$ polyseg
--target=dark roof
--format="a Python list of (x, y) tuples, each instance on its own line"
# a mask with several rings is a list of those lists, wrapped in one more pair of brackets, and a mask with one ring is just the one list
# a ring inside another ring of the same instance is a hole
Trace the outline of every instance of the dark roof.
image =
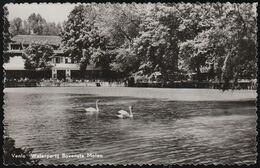
[(35, 43), (48, 44), (53, 45), (57, 45), (57, 46), (61, 44), (61, 37), (59, 36), (52, 36), (36, 35), (17, 35), (12, 38), (12, 41), (19, 43), (28, 44)]
[[(4, 51), (4, 53), (18, 55), (22, 55), (24, 52), (24, 50), (6, 50), (8, 51)], [(59, 56), (63, 56), (64, 54), (65, 53), (61, 50), (54, 50), (54, 55), (51, 57)]]

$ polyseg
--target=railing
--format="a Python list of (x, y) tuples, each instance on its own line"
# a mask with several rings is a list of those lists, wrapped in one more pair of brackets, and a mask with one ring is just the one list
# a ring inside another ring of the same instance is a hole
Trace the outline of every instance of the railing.
[(6, 81), (5, 83), (5, 87), (36, 87), (38, 85), (37, 82), (38, 81)]
[(38, 86), (45, 87), (58, 87), (56, 86), (65, 87), (123, 87), (127, 86), (126, 83), (122, 82), (109, 82), (103, 81), (105, 82), (100, 82), (82, 81), (67, 82), (59, 81), (41, 81), (43, 82), (39, 82)]
[(136, 83), (135, 82), (134, 87), (149, 87), (160, 88), (158, 87), (165, 88), (204, 88), (219, 89), (223, 89), (224, 85), (227, 89), (246, 89), (253, 90), (257, 89), (257, 87), (256, 83), (252, 82), (242, 82), (235, 84), (231, 83), (225, 84), (226, 83), (210, 82), (207, 81), (203, 82), (198, 82), (192, 81), (188, 82), (184, 81), (186, 82), (170, 82), (166, 83), (158, 82), (149, 82)]
[[(126, 87), (129, 85), (125, 82), (119, 81), (117, 82), (97, 81), (75, 81), (67, 82), (55, 80), (23, 80), (25, 81), (17, 80), (8, 80), (6, 81), (5, 82), (5, 87)], [(223, 84), (225, 83), (209, 82), (196, 82), (192, 81), (194, 82), (171, 82), (166, 83), (156, 82), (148, 82), (136, 83), (132, 86), (135, 87), (139, 87), (168, 88), (207, 88), (218, 89), (222, 89), (224, 85), (227, 89), (249, 89), (253, 90), (257, 89), (257, 87), (256, 82), (243, 82), (237, 83), (235, 86), (233, 83)]]

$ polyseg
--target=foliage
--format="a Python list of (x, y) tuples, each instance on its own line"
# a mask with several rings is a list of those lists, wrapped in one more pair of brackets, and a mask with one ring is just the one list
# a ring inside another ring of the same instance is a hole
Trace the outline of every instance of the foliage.
[(32, 70), (39, 69), (44, 69), (50, 67), (49, 62), (51, 60), (51, 56), (52, 56), (54, 52), (53, 53), (53, 49), (50, 45), (44, 44), (31, 44), (30, 46), (25, 49), (25, 55), (24, 53), (25, 63), (25, 69), (34, 69)]
[[(184, 59), (186, 64), (192, 69), (195, 67), (199, 68), (205, 65), (205, 62), (215, 63), (216, 67), (216, 74), (218, 81), (228, 82), (233, 79), (235, 82), (239, 79), (255, 78), (256, 71), (255, 67), (256, 59), (256, 17), (254, 4), (219, 4), (214, 4), (205, 6), (204, 14), (198, 15), (198, 18), (195, 18), (199, 25), (206, 25), (207, 21), (208, 26), (204, 27), (204, 30), (200, 31), (192, 38), (180, 43), (180, 56)], [(210, 18), (204, 20), (202, 16), (206, 16), (206, 12)], [(187, 28), (185, 31), (189, 33)]]
[(65, 31), (62, 34), (64, 45), (70, 56), (82, 63), (98, 62), (115, 71), (120, 72), (128, 76), (136, 74), (143, 76), (149, 76), (155, 72), (161, 72), (163, 81), (175, 81), (185, 74), (196, 72), (199, 76), (201, 69), (210, 64), (214, 65), (214, 72), (219, 83), (225, 79), (226, 83), (232, 79), (236, 80), (239, 78), (255, 78), (256, 32), (256, 4), (232, 4), (228, 3), (202, 4), (176, 4), (172, 3), (164, 4), (134, 4), (129, 4), (83, 5), (77, 6), (71, 13), (65, 27)]
[(17, 35), (22, 33), (22, 19), (18, 17), (17, 17), (13, 19), (10, 24), (10, 32), (12, 35), (13, 36)]
[(120, 48), (116, 50), (116, 56), (113, 62), (110, 64), (111, 70), (122, 73), (123, 74), (127, 76), (128, 76), (137, 71), (139, 67), (140, 63), (140, 62), (137, 56), (135, 55), (134, 54), (132, 49), (130, 48)]
[(60, 32), (62, 28), (60, 23), (56, 24), (55, 22), (48, 22), (39, 14), (32, 13), (28, 18), (28, 20), (22, 20), (21, 18), (17, 17), (10, 21), (10, 31), (12, 35), (12, 36), (19, 35), (26, 35), (30, 34), (43, 35), (59, 35)]
[(94, 60), (97, 64), (101, 60), (107, 60), (103, 58), (107, 56), (106, 51), (106, 47), (107, 40), (105, 36), (101, 34), (99, 29), (95, 24), (96, 13), (95, 8), (91, 6), (87, 6), (79, 5), (74, 8), (69, 15), (68, 20), (65, 24), (64, 29), (61, 33), (63, 46), (66, 54), (73, 60), (80, 63), (80, 69), (84, 71), (89, 63)]
[(61, 27), (60, 23), (56, 24), (55, 22), (46, 22), (43, 29), (43, 35), (57, 35), (55, 36), (59, 35), (59, 34), (61, 31)]
[(137, 70), (140, 63), (139, 58), (135, 55), (133, 51), (133, 46), (132, 48), (134, 38), (136, 38), (139, 33), (140, 26), (141, 20), (141, 11), (136, 4), (132, 4), (110, 4), (110, 6), (106, 6), (106, 10), (101, 5), (100, 10), (105, 11), (100, 14), (100, 16), (103, 27), (101, 25), (102, 32), (108, 36), (109, 40), (110, 50), (112, 51), (110, 59), (111, 59), (110, 68), (114, 71), (119, 72), (127, 76), (131, 75), (133, 73)]
[(133, 46), (137, 55), (141, 60), (141, 66), (138, 68), (145, 74), (151, 75), (154, 72), (159, 71), (162, 75), (164, 81), (173, 80), (175, 76), (175, 72), (177, 72), (178, 58), (178, 54), (179, 50), (178, 46), (177, 29), (179, 26), (179, 20), (177, 12), (174, 8), (161, 5), (157, 5), (148, 12), (140, 26), (141, 30), (138, 37), (134, 39), (134, 44)]
[(10, 137), (4, 137), (3, 148), (3, 158), (4, 164), (9, 165), (23, 165), (21, 164), (28, 165), (36, 164), (40, 161), (37, 159), (33, 159), (31, 158), (31, 154), (33, 149), (29, 148), (16, 148), (15, 145), (15, 141)]
[(46, 25), (46, 20), (43, 18), (42, 17), (40, 14), (36, 14), (35, 13), (31, 14), (28, 18), (28, 22), (30, 27), (30, 31), (34, 32), (33, 33), (33, 34), (42, 35), (43, 33), (45, 23)]

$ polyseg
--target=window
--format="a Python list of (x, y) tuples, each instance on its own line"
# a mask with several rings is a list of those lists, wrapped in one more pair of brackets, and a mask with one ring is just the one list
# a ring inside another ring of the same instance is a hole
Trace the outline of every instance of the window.
[(67, 65), (68, 61), (68, 58), (65, 58), (65, 62)]
[(11, 50), (20, 50), (21, 49), (21, 45), (17, 44), (11, 44)]
[(60, 63), (60, 57), (56, 57), (56, 58), (55, 62), (58, 63)]
[(26, 48), (30, 45), (27, 44), (23, 44), (23, 47)]

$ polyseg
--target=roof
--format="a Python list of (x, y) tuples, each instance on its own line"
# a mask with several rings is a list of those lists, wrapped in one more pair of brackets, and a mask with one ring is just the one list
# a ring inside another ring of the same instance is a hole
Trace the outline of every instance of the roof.
[[(22, 55), (24, 52), (24, 50), (6, 50), (8, 51), (3, 51), (8, 54), (13, 54), (17, 56), (18, 55)], [(56, 57), (58, 54), (59, 56), (64, 54), (62, 50), (55, 50), (53, 51), (54, 53), (55, 54), (50, 57)]]
[(47, 44), (56, 45), (60, 45), (61, 43), (61, 37), (59, 36), (52, 36), (36, 35), (17, 35), (12, 38), (12, 41), (14, 41), (18, 43), (28, 44), (35, 43)]

